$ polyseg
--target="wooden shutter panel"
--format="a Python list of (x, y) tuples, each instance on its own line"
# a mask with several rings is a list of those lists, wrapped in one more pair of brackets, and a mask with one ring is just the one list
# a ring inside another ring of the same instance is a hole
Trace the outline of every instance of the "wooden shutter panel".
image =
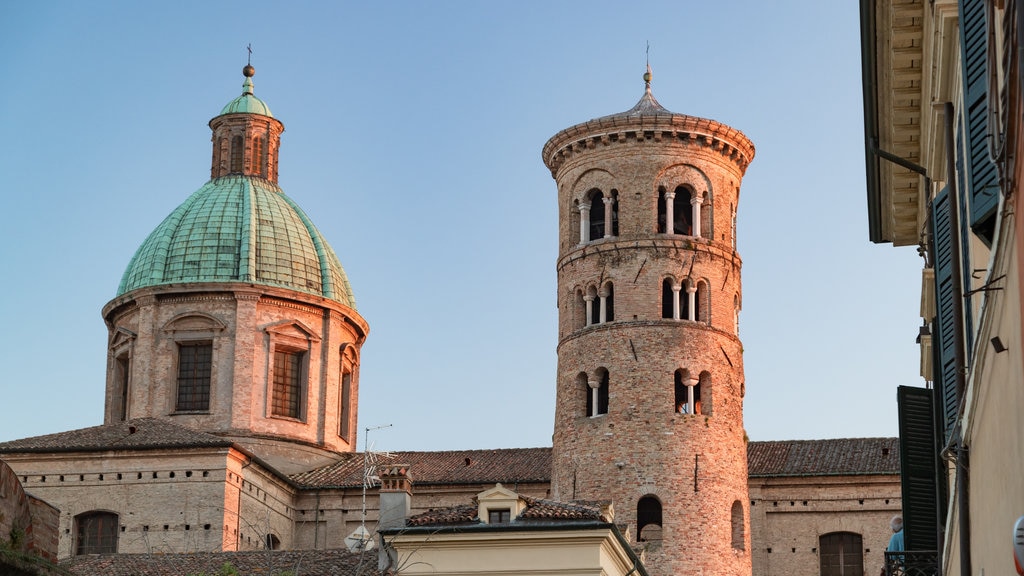
[(999, 197), (998, 172), (989, 155), (988, 102), (988, 88), (989, 78), (987, 9), (985, 0), (960, 0), (959, 9), (964, 90), (964, 116), (967, 124), (968, 186), (966, 192), (970, 200), (970, 227), (987, 245), (991, 245)]
[(957, 241), (951, 226), (951, 211), (953, 207), (948, 194), (948, 189), (944, 188), (932, 201), (934, 267), (935, 271), (936, 317), (934, 323), (936, 330), (936, 356), (937, 362), (934, 368), (935, 386), (939, 393), (942, 415), (942, 428), (944, 441), (948, 442), (956, 423), (959, 399), (959, 392), (957, 388), (955, 351), (956, 347), (956, 327), (954, 301), (955, 293), (956, 271), (953, 264), (953, 242)]
[(902, 500), (905, 546), (907, 550), (938, 550), (938, 471), (936, 441), (933, 413), (933, 389), (899, 386), (897, 392), (899, 423)]

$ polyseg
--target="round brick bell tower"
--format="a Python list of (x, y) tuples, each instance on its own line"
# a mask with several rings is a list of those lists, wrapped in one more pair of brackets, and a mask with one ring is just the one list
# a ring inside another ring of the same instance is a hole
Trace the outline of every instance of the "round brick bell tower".
[(735, 216), (742, 176), (754, 155), (754, 147), (744, 133), (712, 120), (673, 113), (660, 106), (651, 93), (649, 67), (644, 95), (633, 109), (572, 126), (553, 136), (543, 148), (543, 158), (558, 186), (559, 224), (558, 292), (559, 326), (556, 416), (553, 443), (553, 491), (555, 499), (613, 500), (618, 524), (628, 524), (632, 540), (645, 548), (648, 571), (658, 575), (751, 575), (746, 446), (741, 403), (745, 392), (738, 314), (741, 304), (740, 259), (735, 249)]

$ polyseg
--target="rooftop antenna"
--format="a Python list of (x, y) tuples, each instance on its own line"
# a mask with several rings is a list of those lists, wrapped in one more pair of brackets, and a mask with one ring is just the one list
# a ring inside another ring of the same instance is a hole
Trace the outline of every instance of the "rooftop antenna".
[(364, 445), (363, 487), (362, 494), (361, 535), (366, 538), (368, 534), (365, 527), (367, 512), (366, 497), (367, 493), (367, 489), (373, 487), (379, 478), (376, 474), (377, 462), (381, 457), (390, 458), (390, 454), (386, 452), (374, 452), (370, 450), (368, 441), (370, 432), (391, 427), (393, 424), (387, 424), (374, 427), (365, 427)]

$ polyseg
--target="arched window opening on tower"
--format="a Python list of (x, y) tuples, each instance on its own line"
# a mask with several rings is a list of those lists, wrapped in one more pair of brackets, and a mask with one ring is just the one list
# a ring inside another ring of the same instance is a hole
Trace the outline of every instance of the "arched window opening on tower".
[(736, 235), (737, 227), (737, 216), (734, 205), (730, 204), (731, 233), (732, 247), (735, 251), (737, 247), (737, 240)]
[(744, 513), (741, 501), (737, 500), (733, 502), (731, 509), (731, 532), (732, 548), (739, 550), (745, 550), (745, 530)]
[(242, 173), (243, 169), (243, 138), (240, 136), (233, 136), (230, 155), (230, 173)]
[(264, 168), (265, 164), (264, 159), (264, 140), (258, 136), (253, 139), (253, 147), (251, 165), (251, 172), (255, 175), (265, 177), (265, 172)]
[(201, 412), (209, 410), (213, 344), (207, 340), (202, 342), (182, 342), (178, 343), (177, 395), (175, 408), (176, 412)]
[(862, 539), (860, 534), (848, 532), (835, 532), (819, 536), (819, 549), (820, 571), (821, 576), (864, 576), (863, 558)]
[(698, 236), (712, 240), (714, 239), (713, 232), (712, 205), (709, 194), (706, 190), (701, 194), (694, 197), (700, 199), (700, 203), (695, 205), (693, 208), (695, 222), (699, 223), (698, 229), (694, 230), (693, 235)]
[(691, 202), (691, 194), (689, 188), (679, 185), (674, 191), (670, 192), (663, 187), (659, 187), (658, 206), (658, 233), (688, 235), (692, 235), (693, 209)]
[(594, 378), (590, 378), (585, 374), (581, 374), (584, 382), (587, 386), (587, 407), (586, 412), (588, 416), (593, 417), (603, 415), (608, 413), (609, 405), (609, 373), (605, 368), (598, 369)]
[(112, 512), (98, 511), (90, 511), (75, 516), (75, 555), (117, 553), (118, 525), (118, 515)]
[[(588, 232), (581, 224), (583, 219), (581, 212), (581, 205), (578, 199), (573, 201), (570, 211), (570, 230), (579, 230), (579, 243), (582, 244), (587, 241)], [(588, 223), (587, 228), (590, 227)]]
[(696, 284), (694, 303), (695, 303), (694, 312), (692, 319), (710, 325), (711, 323), (709, 293), (707, 282), (703, 280), (698, 280)]
[(734, 330), (735, 334), (739, 335), (739, 325), (740, 309), (739, 296), (734, 294)]
[(599, 312), (599, 322), (602, 323), (614, 321), (614, 290), (612, 282), (609, 281), (604, 284), (599, 294), (600, 299)]
[(712, 413), (712, 385), (710, 372), (706, 371), (702, 371), (699, 375), (697, 384), (694, 388), (694, 399), (695, 413), (710, 416)]
[(573, 293), (572, 325), (572, 330), (578, 330), (583, 328), (589, 324), (587, 313), (587, 305), (582, 288), (577, 290)]
[(597, 289), (593, 286), (588, 287), (584, 296), (585, 308), (585, 312), (588, 326), (600, 323), (600, 307), (597, 301)]
[(115, 381), (117, 384), (119, 404), (115, 410), (121, 421), (127, 420), (128, 415), (130, 364), (130, 358), (129, 353), (125, 352), (118, 355), (115, 360)]
[(346, 440), (350, 440), (352, 431), (351, 412), (352, 378), (352, 371), (351, 367), (345, 367), (341, 380), (341, 401), (339, 425), (339, 436)]
[(662, 319), (679, 319), (679, 290), (671, 278), (665, 278), (662, 283)]
[[(584, 241), (587, 242), (602, 239), (605, 235), (605, 216), (606, 214), (603, 194), (600, 190), (595, 188), (589, 191), (587, 197), (587, 202), (589, 209), (589, 227), (588, 234)], [(586, 216), (582, 212), (580, 216)]]
[(649, 495), (641, 498), (637, 504), (637, 538), (639, 542), (660, 542), (662, 539), (662, 506), (659, 500), (653, 496)]
[(273, 363), (272, 415), (293, 418), (301, 418), (303, 407), (302, 397), (304, 392), (302, 384), (304, 380), (305, 366), (305, 351), (278, 348), (274, 350)]
[(691, 413), (689, 397), (689, 385), (690, 379), (689, 372), (685, 369), (677, 369), (674, 374), (674, 412), (680, 414), (687, 414)]

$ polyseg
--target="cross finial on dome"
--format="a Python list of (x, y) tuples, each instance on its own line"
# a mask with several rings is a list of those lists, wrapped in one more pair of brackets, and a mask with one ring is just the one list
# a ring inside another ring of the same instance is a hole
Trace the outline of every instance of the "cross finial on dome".
[(645, 88), (646, 92), (650, 93), (651, 89), (650, 85), (653, 77), (652, 71), (649, 62), (649, 42), (648, 40), (646, 50), (646, 71), (643, 77), (645, 84)]
[(255, 73), (255, 69), (251, 64), (251, 57), (252, 53), (251, 42), (247, 47), (248, 55), (247, 64), (243, 69), (243, 75), (246, 79), (243, 84), (243, 94), (253, 94), (253, 84), (251, 79)]

